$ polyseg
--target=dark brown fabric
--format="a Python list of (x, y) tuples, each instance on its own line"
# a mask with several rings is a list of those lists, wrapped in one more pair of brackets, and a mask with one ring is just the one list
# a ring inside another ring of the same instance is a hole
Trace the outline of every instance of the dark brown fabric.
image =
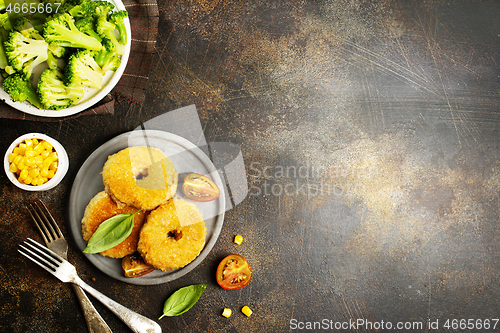
[(62, 118), (53, 118), (36, 116), (24, 113), (13, 108), (4, 102), (0, 100), (0, 118), (20, 119), (38, 121), (60, 121), (65, 119), (88, 115), (113, 115), (115, 102), (142, 103), (145, 98), (145, 88), (148, 79), (153, 58), (158, 31), (159, 13), (156, 0), (122, 0), (123, 3), (129, 14), (132, 36), (128, 36), (131, 40), (131, 51), (127, 65), (123, 74), (120, 80), (113, 90), (101, 101), (93, 107), (71, 116)]

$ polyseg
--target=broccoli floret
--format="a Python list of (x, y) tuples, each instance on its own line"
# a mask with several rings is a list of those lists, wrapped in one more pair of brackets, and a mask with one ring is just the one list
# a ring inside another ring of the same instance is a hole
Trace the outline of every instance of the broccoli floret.
[(102, 41), (103, 49), (96, 53), (95, 58), (96, 62), (102, 69), (105, 74), (108, 71), (114, 71), (118, 68), (121, 63), (121, 57), (117, 56), (115, 50), (115, 46), (112, 41), (105, 36)]
[(47, 60), (48, 45), (45, 40), (39, 40), (27, 37), (17, 31), (15, 31), (10, 34), (9, 40), (5, 42), (5, 49), (8, 60), (12, 67), (23, 74), (26, 79), (30, 78), (34, 68)]
[(3, 88), (10, 96), (14, 101), (23, 102), (27, 100), (33, 105), (38, 108), (42, 108), (36, 91), (29, 80), (24, 78), (21, 74), (15, 73), (5, 78), (3, 82)]
[(48, 43), (66, 47), (71, 47), (92, 50), (100, 50), (102, 47), (101, 43), (97, 39), (79, 31), (75, 25), (74, 18), (66, 12), (45, 22), (44, 27), (44, 35), (45, 39)]
[(70, 9), (67, 12), (72, 16), (76, 18), (80, 18), (93, 16), (92, 15), (92, 7), (90, 6), (90, 2), (82, 2), (81, 4), (74, 6)]
[(104, 73), (93, 57), (94, 56), (93, 52), (86, 50), (80, 50), (70, 56), (67, 64), (65, 68), (63, 81), (65, 85), (69, 86), (74, 85), (83, 85), (98, 89), (102, 89), (102, 81)]
[(93, 1), (89, 3), (90, 11), (92, 13), (93, 17), (97, 19), (98, 18), (102, 16), (103, 16), (107, 17), (108, 15), (115, 7), (113, 3), (103, 0), (96, 0), (98, 1)]
[(58, 14), (64, 13), (68, 13), (73, 16), (76, 17), (84, 17), (92, 14), (89, 12), (90, 8), (88, 5), (90, 1), (88, 0), (67, 0), (59, 7)]
[(48, 51), (53, 54), (56, 58), (60, 58), (64, 57), (67, 53), (67, 49), (66, 48), (59, 45), (53, 44), (49, 44)]
[(111, 57), (115, 55), (115, 46), (112, 41), (108, 38), (104, 37), (101, 42), (102, 46), (103, 46), (101, 50), (97, 52), (96, 53), (94, 58), (99, 66), (102, 67)]
[(44, 38), (40, 34), (34, 27), (30, 20), (29, 20), (25, 17), (21, 17), (16, 20), (16, 21), (13, 26), (13, 30), (17, 31), (21, 33), (26, 37), (27, 37), (39, 40), (43, 40)]
[(82, 32), (86, 34), (95, 38), (101, 42), (103, 40), (102, 39), (97, 33), (94, 29), (94, 25), (92, 21), (88, 18), (83, 18), (81, 19), (80, 19), (75, 22), (75, 26)]
[(127, 43), (127, 38), (128, 38), (126, 29), (124, 21), (124, 19), (128, 17), (128, 12), (125, 10), (120, 10), (112, 13), (109, 17), (109, 21), (114, 24), (118, 30), (120, 36), (119, 41), (122, 45)]
[(121, 64), (121, 58), (118, 56), (112, 56), (114, 57), (109, 58), (107, 62), (103, 65), (102, 69), (104, 72), (111, 71), (116, 71)]
[(55, 69), (47, 69), (41, 74), (37, 90), (43, 108), (53, 110), (58, 110), (66, 108), (79, 102), (84, 97), (85, 91), (85, 87), (80, 85), (68, 86), (64, 85), (63, 80), (63, 73), (57, 68)]
[(112, 23), (108, 21), (106, 16), (102, 16), (97, 19), (96, 26), (96, 30), (99, 35), (103, 38), (105, 37), (109, 39), (114, 45), (116, 54), (120, 56), (124, 54), (125, 50), (125, 46), (119, 42), (114, 32), (116, 26)]

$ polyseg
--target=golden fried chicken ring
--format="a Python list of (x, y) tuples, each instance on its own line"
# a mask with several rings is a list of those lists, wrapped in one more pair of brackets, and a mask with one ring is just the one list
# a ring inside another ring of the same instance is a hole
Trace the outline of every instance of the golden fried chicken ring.
[(183, 267), (194, 260), (204, 248), (207, 230), (201, 213), (197, 207), (192, 203), (183, 199), (175, 198), (153, 210), (149, 215), (141, 231), (138, 246), (138, 250), (144, 260), (149, 264), (165, 272)]
[(116, 201), (119, 206), (130, 206), (145, 210), (152, 210), (161, 204), (165, 203), (174, 196), (177, 190), (178, 174), (173, 163), (160, 149), (143, 146), (135, 146), (126, 148), (109, 157), (105, 164), (102, 172), (103, 182), (105, 186), (105, 191)]
[[(92, 198), (85, 210), (82, 222), (82, 234), (85, 241), (88, 241), (95, 232), (101, 223), (114, 216), (120, 214), (134, 214), (138, 209), (130, 206), (120, 207), (109, 196), (106, 192), (102, 191)], [(140, 231), (146, 218), (146, 212), (140, 211), (134, 217), (134, 226), (132, 232), (123, 242), (112, 248), (100, 253), (101, 255), (113, 258), (122, 258), (137, 251), (137, 245), (139, 238)]]

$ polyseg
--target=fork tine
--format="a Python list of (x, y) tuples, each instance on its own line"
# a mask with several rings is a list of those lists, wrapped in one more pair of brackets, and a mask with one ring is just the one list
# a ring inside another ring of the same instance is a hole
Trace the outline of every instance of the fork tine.
[[(63, 261), (63, 259), (49, 249), (44, 247), (40, 244), (30, 238), (29, 238), (19, 246), (22, 250), (17, 249), (20, 253), (37, 264), (51, 273), (54, 274), (56, 270)], [(36, 261), (35, 257), (38, 259)], [(25, 252), (21, 251), (24, 250)]]
[(47, 243), (51, 242), (58, 238), (62, 238), (63, 236), (55, 220), (46, 206), (42, 201), (37, 199), (30, 207), (26, 206), (30, 215), (34, 221), (44, 240), (46, 244)]

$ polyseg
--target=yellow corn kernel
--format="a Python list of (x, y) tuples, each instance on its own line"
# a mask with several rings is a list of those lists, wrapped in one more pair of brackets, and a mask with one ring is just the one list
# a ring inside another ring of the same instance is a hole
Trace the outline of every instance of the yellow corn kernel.
[(37, 144), (33, 150), (33, 152), (34, 152), (38, 155), (40, 155), (44, 150), (45, 152), (45, 149), (43, 145), (44, 144), (38, 143), (40, 144)]
[(35, 178), (39, 176), (40, 172), (40, 170), (36, 168), (31, 168), (33, 169), (29, 169), (29, 176), (33, 178)]
[(54, 177), (55, 175), (55, 171), (53, 170), (49, 170), (48, 174), (48, 178), (50, 179)]
[(31, 184), (32, 180), (32, 178), (28, 175), (22, 182), (25, 184)]
[(25, 178), (29, 176), (29, 174), (28, 169), (25, 169), (21, 170), (21, 171), (19, 175), (19, 180), (21, 181), (25, 179), (27, 179)]
[(38, 153), (34, 150), (29, 150), (27, 149), (24, 155), (26, 157), (30, 157), (28, 158), (35, 157), (37, 154)]
[(49, 151), (52, 151), (53, 147), (48, 141), (43, 141), (42, 143), (45, 149)]
[(40, 176), (44, 177), (48, 177), (49, 173), (49, 169), (47, 168), (42, 168), (40, 171)]
[(224, 308), (223, 313), (222, 311), (222, 316), (227, 317), (225, 318), (229, 318), (231, 316), (232, 312), (232, 310), (228, 308)]
[(241, 312), (247, 316), (247, 317), (251, 316), (252, 312), (253, 313), (251, 309), (248, 306), (244, 306), (241, 311), (243, 311)]
[(242, 243), (243, 239), (244, 238), (240, 235), (236, 235), (234, 239), (234, 243), (238, 244), (239, 246)]
[(13, 163), (12, 162), (9, 166), (9, 170), (14, 173), (16, 173), (18, 170), (17, 166)]
[(8, 159), (9, 163), (12, 163), (14, 159), (14, 158), (18, 155), (14, 153), (10, 153), (8, 156)]
[(36, 164), (36, 160), (35, 157), (26, 157), (24, 162), (27, 167), (31, 167), (35, 165)]
[(33, 141), (30, 139), (25, 139), (25, 145), (27, 149), (28, 149), (28, 148), (33, 146)]
[(49, 158), (51, 157), (47, 158), (43, 161), (42, 166), (42, 168), (49, 168), (50, 170), (50, 166), (53, 161)]
[(35, 155), (35, 164), (40, 167), (41, 165), (42, 167), (43, 161), (44, 160), (41, 155), (37, 155), (36, 157)]
[(34, 138), (33, 137), (32, 141), (34, 148), (37, 144), (38, 145), (39, 142), (38, 139)]
[(26, 145), (25, 143), (21, 143), (17, 148), (17, 152), (15, 148), (14, 151), (14, 152), (20, 155), (24, 155), (24, 154), (26, 150)]
[(44, 151), (39, 155), (42, 157), (43, 161), (44, 160), (50, 155), (51, 151), (46, 150)]
[(21, 170), (25, 169), (26, 167), (23, 161), (22, 161), (18, 163), (17, 166), (18, 169)]
[(22, 155), (17, 155), (12, 162), (13, 163), (17, 165), (23, 157)]
[(53, 162), (49, 165), (49, 169), (52, 170), (56, 171), (58, 167), (58, 163), (59, 162), (55, 161)]
[(20, 156), (18, 160), (17, 158), (17, 162), (16, 165), (22, 164), (25, 165), (25, 163), (26, 157), (21, 155)]

